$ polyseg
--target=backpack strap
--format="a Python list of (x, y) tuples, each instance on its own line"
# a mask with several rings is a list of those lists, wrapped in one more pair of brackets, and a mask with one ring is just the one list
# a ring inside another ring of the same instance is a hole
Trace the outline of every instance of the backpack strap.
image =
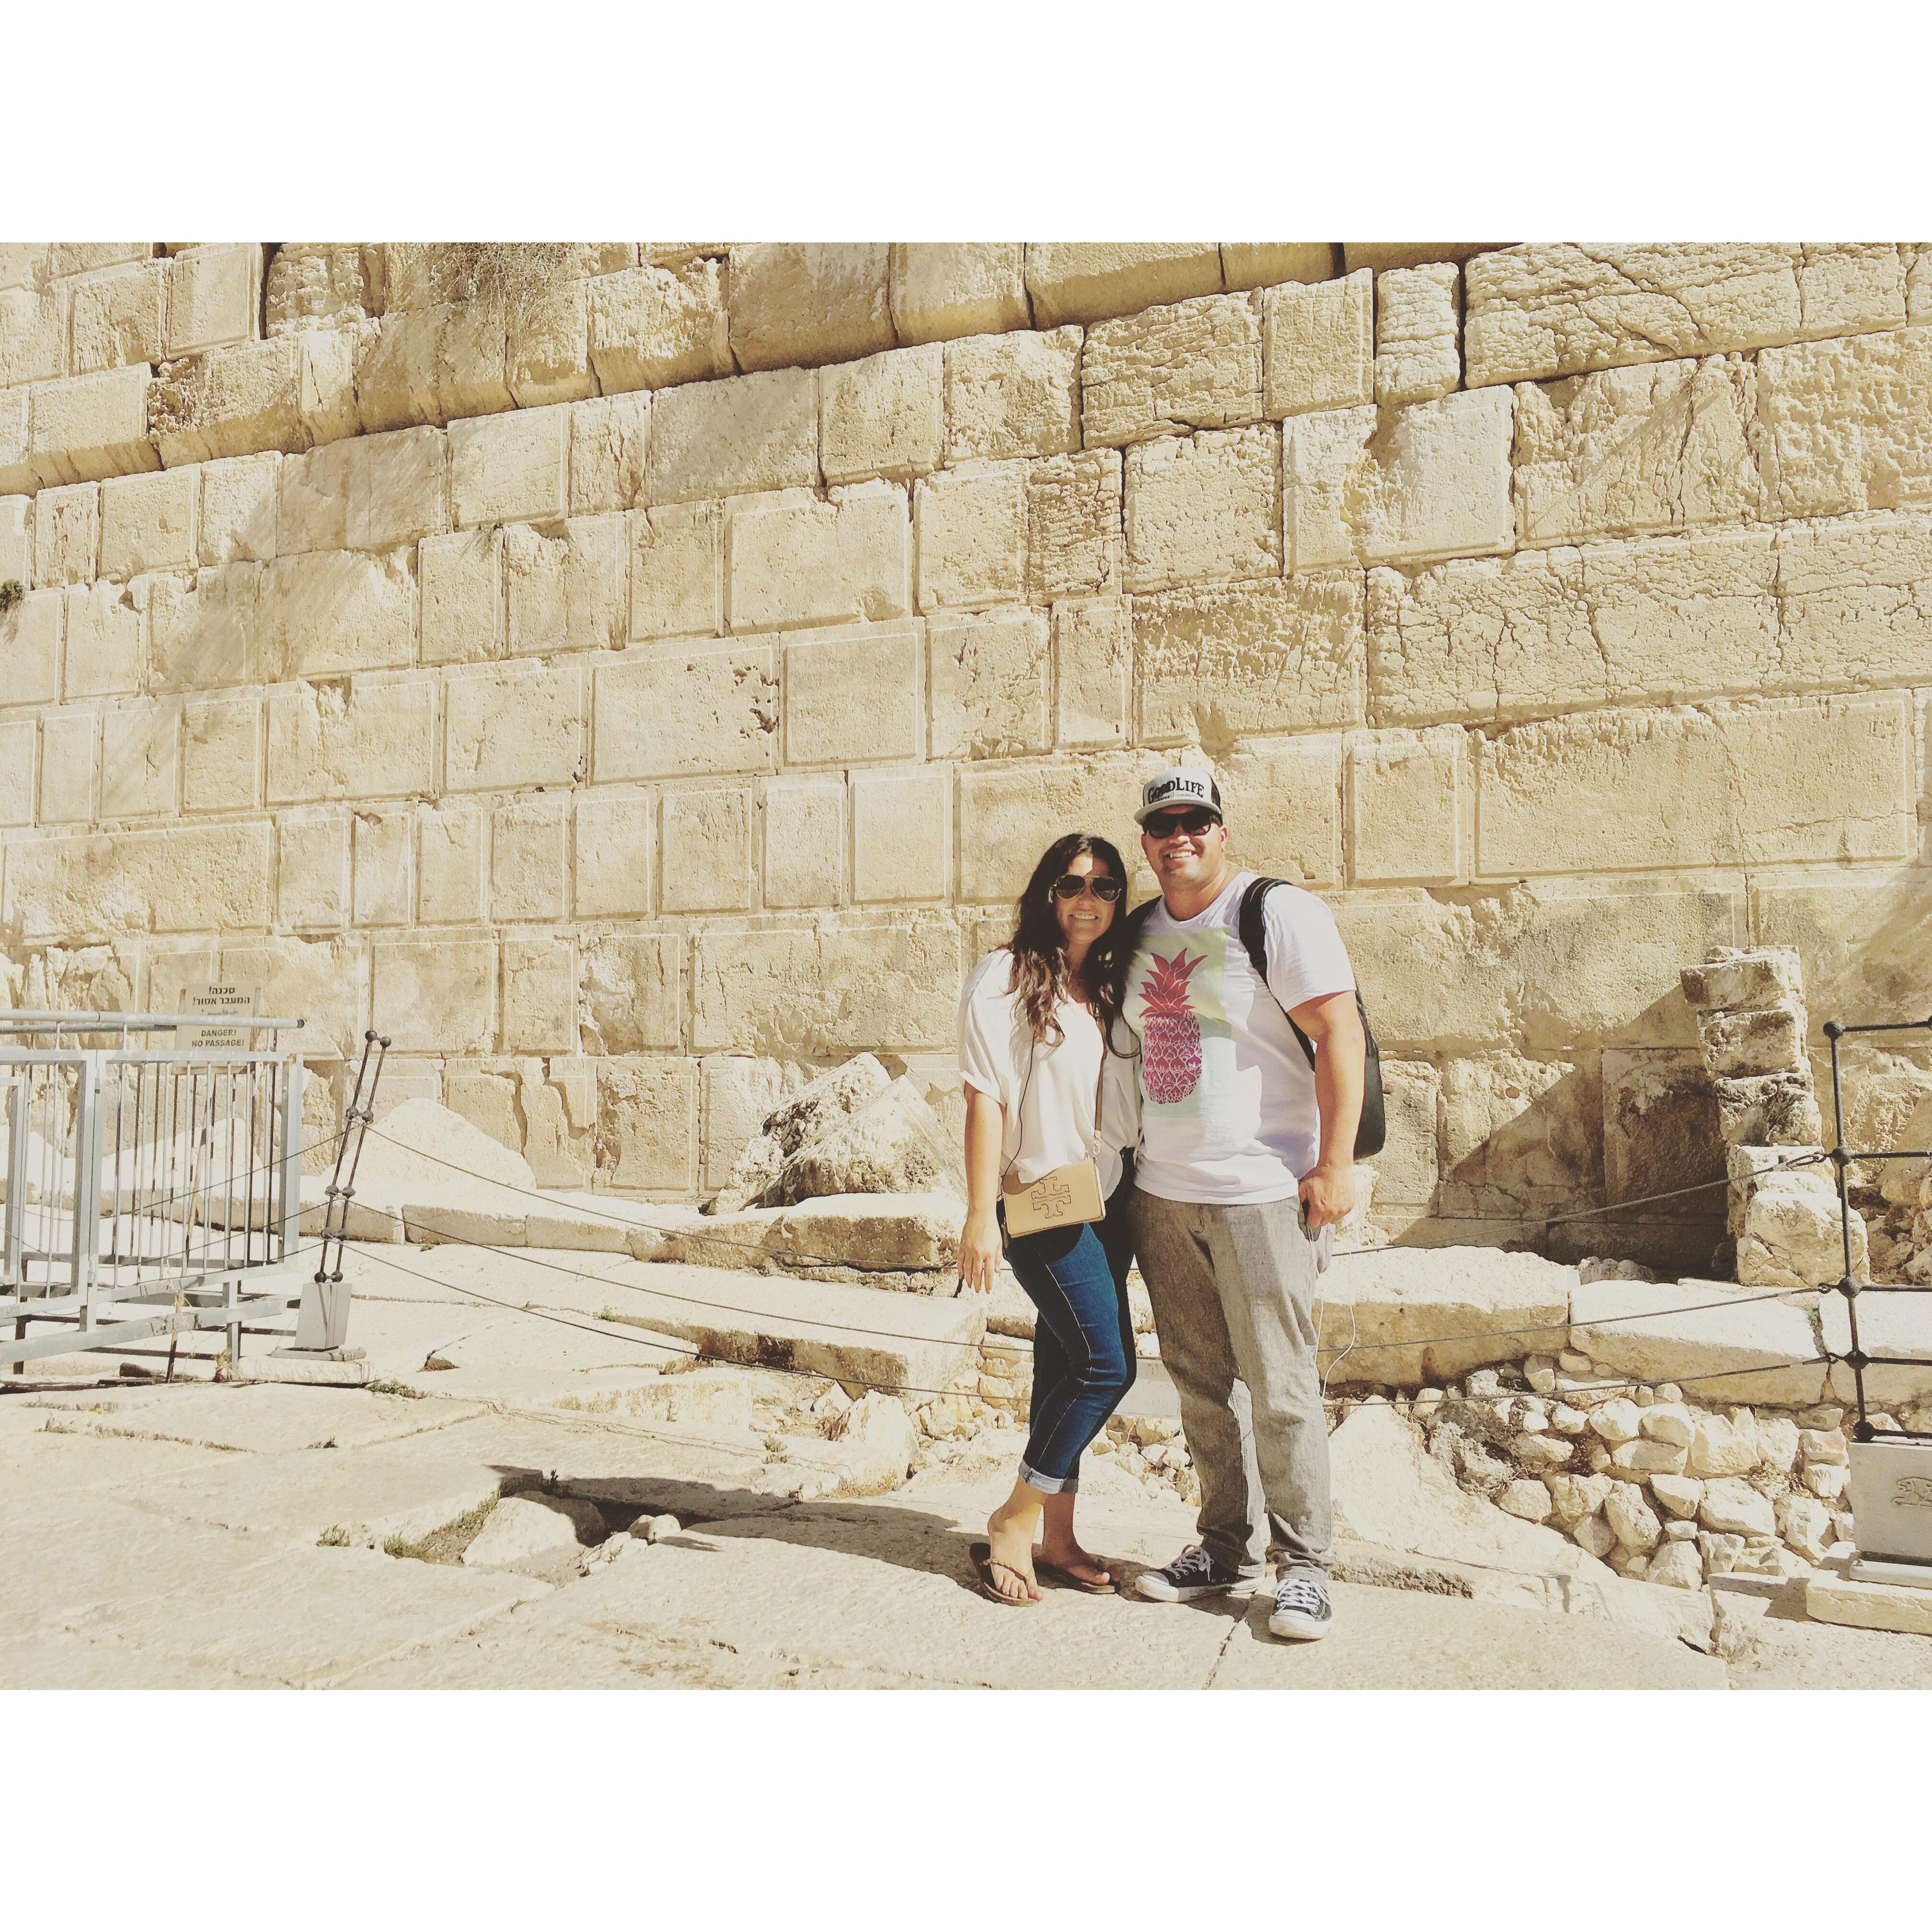
[[(1238, 932), (1257, 980), (1271, 998), (1274, 997), (1268, 981), (1264, 908), (1267, 895), (1275, 887), (1287, 882), (1273, 878), (1256, 877), (1244, 890), (1238, 912)], [(1312, 1070), (1317, 1058), (1313, 1043), (1285, 1009), (1282, 1010)]]

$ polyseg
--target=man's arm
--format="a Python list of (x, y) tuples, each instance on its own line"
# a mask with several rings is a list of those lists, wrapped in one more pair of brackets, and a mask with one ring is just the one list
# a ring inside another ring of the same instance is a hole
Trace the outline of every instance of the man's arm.
[(1364, 1093), (1366, 1042), (1354, 991), (1315, 999), (1292, 1010), (1292, 1018), (1316, 1046), (1315, 1079), (1321, 1121), (1317, 1165), (1300, 1181), (1299, 1190), (1310, 1230), (1342, 1220), (1354, 1207), (1354, 1149)]

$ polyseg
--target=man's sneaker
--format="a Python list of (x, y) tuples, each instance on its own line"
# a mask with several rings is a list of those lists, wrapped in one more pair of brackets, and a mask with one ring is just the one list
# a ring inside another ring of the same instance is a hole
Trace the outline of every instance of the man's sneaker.
[(1298, 1569), (1283, 1574), (1276, 1583), (1274, 1606), (1268, 1625), (1271, 1636), (1304, 1640), (1318, 1640), (1328, 1635), (1332, 1625), (1333, 1611), (1324, 1580), (1318, 1572)]
[(1136, 1580), (1136, 1588), (1140, 1594), (1157, 1602), (1186, 1602), (1252, 1586), (1254, 1580), (1219, 1563), (1203, 1546), (1193, 1546), (1162, 1568), (1142, 1572)]

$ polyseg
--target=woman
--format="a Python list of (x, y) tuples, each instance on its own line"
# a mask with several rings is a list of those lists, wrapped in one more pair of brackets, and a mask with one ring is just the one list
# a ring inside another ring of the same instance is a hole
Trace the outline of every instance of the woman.
[[(1128, 962), (1124, 935), (1126, 871), (1118, 850), (1103, 838), (1076, 832), (1059, 838), (1042, 857), (1018, 902), (1014, 938), (982, 962), (969, 980), (960, 1006), (960, 1055), (965, 1086), (968, 1208), (959, 1244), (959, 1274), (966, 1289), (989, 1292), (1003, 1256), (1000, 1198), (1064, 1166), (1094, 1158), (1106, 1210), (1105, 1220), (1016, 1236), (1005, 1249), (1006, 1259), (1036, 1309), (1029, 1440), (1011, 1496), (988, 1518), (988, 1542), (971, 1546), (982, 1594), (1015, 1607), (1039, 1601), (1038, 1576), (1094, 1594), (1112, 1593), (1110, 1572), (1076, 1541), (1072, 1520), (1080, 1456), (1132, 1384), (1137, 1362), (1125, 1283), (1132, 1253), (1126, 1214), (1138, 1124), (1138, 1090), (1127, 1028), (1118, 1021)], [(1038, 1553), (1033, 1548), (1035, 1522), (1043, 1525)]]

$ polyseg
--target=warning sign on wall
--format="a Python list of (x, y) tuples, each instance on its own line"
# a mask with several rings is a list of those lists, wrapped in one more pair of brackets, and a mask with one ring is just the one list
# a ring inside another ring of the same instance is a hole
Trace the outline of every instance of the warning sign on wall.
[(257, 987), (229, 983), (194, 985), (184, 988), (180, 1012), (196, 1017), (196, 1024), (182, 1023), (177, 1029), (177, 1043), (188, 1050), (243, 1054), (252, 1049), (254, 1034), (248, 1025), (233, 1024), (236, 1020), (254, 1016), (257, 1010)]

